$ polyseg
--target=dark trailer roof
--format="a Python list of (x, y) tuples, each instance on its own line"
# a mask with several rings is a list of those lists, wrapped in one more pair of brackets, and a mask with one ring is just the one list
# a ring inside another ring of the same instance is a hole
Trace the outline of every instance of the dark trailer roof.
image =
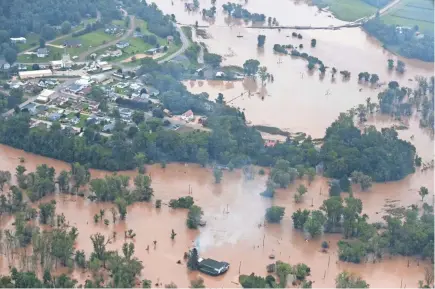
[(218, 270), (226, 266), (226, 263), (223, 262), (219, 262), (215, 260), (211, 259), (205, 259), (200, 262), (200, 266), (205, 266), (214, 269)]

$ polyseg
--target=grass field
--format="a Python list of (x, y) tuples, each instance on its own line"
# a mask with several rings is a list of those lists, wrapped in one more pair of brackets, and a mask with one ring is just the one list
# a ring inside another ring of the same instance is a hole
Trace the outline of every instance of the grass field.
[[(119, 57), (109, 60), (113, 62), (118, 62), (126, 59), (136, 54), (142, 54), (146, 51), (154, 47), (150, 44), (145, 42), (140, 38), (130, 37), (126, 40), (130, 43), (130, 46), (124, 49), (123, 50), (123, 55)], [(137, 28), (138, 26), (142, 34), (147, 35), (151, 35), (152, 33), (148, 31), (146, 22), (137, 18), (135, 22)], [(168, 54), (172, 53), (178, 50), (180, 46), (173, 45), (168, 46)], [(167, 45), (167, 40), (157, 36), (157, 42), (162, 46)], [(104, 49), (96, 53), (98, 54), (102, 54), (108, 49)], [(120, 21), (120, 23), (113, 23), (119, 25), (124, 24), (124, 21)], [(112, 49), (116, 49), (114, 46)]]
[(18, 62), (23, 63), (47, 63), (53, 60), (60, 60), (62, 56), (63, 51), (64, 50), (59, 48), (47, 46), (50, 52), (48, 56), (49, 57), (39, 58), (35, 56), (37, 55), (28, 55), (26, 54), (18, 55), (17, 60)]
[(361, 0), (322, 0), (323, 3), (329, 6), (329, 10), (332, 12), (335, 17), (341, 20), (346, 21), (354, 21), (363, 17), (369, 16), (377, 12), (377, 8), (366, 3)]
[(81, 47), (77, 47), (67, 48), (68, 53), (72, 56), (77, 55), (87, 50), (92, 47), (96, 47), (105, 43), (113, 40), (117, 38), (115, 35), (111, 35), (104, 33), (104, 29), (101, 29), (88, 33), (78, 37), (69, 37), (59, 40), (53, 42), (54, 45), (63, 46), (64, 41), (73, 39), (77, 39), (81, 41)]
[[(39, 44), (40, 35), (35, 33), (30, 33), (26, 35), (26, 40), (27, 38), (26, 44), (17, 44), (19, 51), (23, 51), (28, 49)], [(84, 28), (87, 24), (94, 23), (96, 20), (96, 18), (91, 18), (89, 19), (83, 20), (82, 23), (74, 27), (71, 31), (71, 32), (75, 32), (80, 30)], [(62, 35), (61, 36), (60, 34), (55, 37), (61, 37)]]
[(385, 15), (380, 18), (387, 24), (391, 24), (396, 25), (413, 27), (418, 24), (419, 30), (423, 32), (426, 31), (430, 34), (432, 34), (434, 30), (434, 2), (431, 0), (403, 0), (394, 7)]

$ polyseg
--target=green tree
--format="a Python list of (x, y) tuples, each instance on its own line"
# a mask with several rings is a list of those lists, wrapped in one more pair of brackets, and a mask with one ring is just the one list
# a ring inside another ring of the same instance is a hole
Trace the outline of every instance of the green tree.
[(196, 270), (198, 270), (199, 262), (199, 256), (196, 248), (193, 248), (193, 249), (189, 251), (187, 265), (188, 268), (193, 271)]
[(371, 84), (376, 84), (379, 80), (379, 76), (376, 74), (371, 74), (370, 79), (371, 80), (369, 80)]
[(120, 197), (117, 197), (115, 200), (115, 204), (117, 205), (121, 220), (125, 220), (125, 218), (127, 214), (127, 204), (126, 200)]
[(326, 221), (326, 219), (322, 212), (318, 210), (314, 211), (312, 211), (310, 216), (308, 218), (304, 225), (304, 228), (313, 238), (321, 234), (322, 232), (323, 227)]
[(144, 166), (146, 162), (146, 157), (144, 153), (140, 152), (141, 153), (137, 153), (134, 158), (137, 168), (138, 166), (138, 171), (140, 174), (144, 174), (145, 172), (145, 168)]
[(340, 196), (333, 196), (328, 199), (323, 201), (323, 205), (319, 208), (322, 210), (326, 213), (328, 229), (333, 228), (339, 223), (343, 212), (343, 201)]
[(186, 222), (188, 228), (191, 229), (197, 229), (201, 222), (202, 217), (203, 213), (201, 207), (194, 205), (190, 207), (187, 217), (187, 221)]
[(66, 21), (62, 23), (61, 28), (61, 33), (63, 34), (67, 34), (71, 32), (71, 23), (67, 21)]
[(423, 203), (425, 196), (429, 194), (429, 192), (427, 188), (423, 186), (422, 186), (419, 191), (419, 194), (422, 200)]
[(277, 261), (276, 264), (276, 273), (279, 279), (280, 283), (279, 282), (280, 288), (285, 288), (287, 283), (287, 279), (288, 275), (292, 273), (293, 270), (291, 266), (287, 263), (281, 262), (282, 261)]
[(404, 73), (405, 71), (405, 63), (403, 61), (399, 60), (397, 62), (396, 70), (400, 73)]
[(254, 76), (257, 74), (260, 64), (260, 63), (258, 60), (254, 59), (249, 59), (244, 62), (243, 67), (245, 75), (250, 76)]
[(137, 110), (133, 112), (132, 117), (133, 122), (134, 122), (138, 125), (143, 122), (145, 121), (145, 117), (143, 112)]
[(351, 273), (345, 271), (341, 273), (337, 276), (335, 280), (336, 284), (336, 288), (369, 288), (369, 284), (367, 284), (364, 280), (359, 277), (358, 277)]
[(388, 59), (388, 67), (391, 71), (394, 67), (394, 60), (392, 59)]
[(341, 192), (341, 188), (338, 180), (333, 180), (329, 181), (329, 195), (332, 196), (339, 196)]
[(240, 275), (239, 277), (239, 281), (240, 285), (244, 288), (265, 288), (267, 287), (267, 283), (264, 277), (257, 276), (253, 273), (250, 275)]
[(257, 46), (261, 48), (262, 46), (263, 48), (265, 43), (266, 37), (265, 35), (258, 35), (257, 40)]
[(49, 221), (54, 221), (55, 212), (56, 208), (56, 200), (55, 202), (54, 200), (49, 203), (43, 203), (39, 205), (39, 209), (40, 209), (39, 215), (40, 223), (43, 224), (48, 224)]
[(305, 209), (303, 211), (300, 209), (299, 209), (292, 214), (293, 225), (295, 229), (300, 229), (301, 231), (304, 227), (304, 223), (305, 224), (310, 214), (310, 211)]
[(142, 201), (149, 202), (154, 194), (153, 195), (153, 190), (151, 187), (151, 183), (152, 181), (150, 177), (146, 175), (142, 175), (140, 174), (135, 177), (134, 182), (135, 188), (133, 192), (135, 201)]
[(266, 213), (265, 217), (268, 222), (271, 223), (280, 223), (285, 213), (285, 207), (273, 206), (267, 209), (266, 208)]
[(8, 62), (11, 66), (17, 59), (17, 54), (16, 50), (13, 49), (8, 47), (3, 52), (4, 57), (7, 63)]
[(308, 168), (307, 167), (306, 174), (308, 179), (308, 183), (309, 185), (314, 181), (316, 174), (316, 172), (314, 168), (312, 167)]
[(316, 43), (317, 43), (316, 39), (312, 38), (314, 39), (311, 39), (311, 47), (314, 47), (312, 48), (316, 47)]
[(26, 168), (23, 166), (20, 165), (16, 167), (16, 173), (15, 175), (17, 179), (18, 184), (21, 189), (25, 189), (27, 188), (26, 175), (25, 176)]
[(204, 53), (204, 61), (205, 63), (210, 65), (215, 68), (218, 68), (220, 65), (222, 61), (222, 56), (217, 54), (211, 53), (206, 53), (208, 52)]
[(302, 281), (303, 280), (308, 276), (309, 276), (311, 271), (310, 266), (309, 268), (306, 264), (300, 263), (296, 265), (295, 265), (293, 269), (294, 274), (298, 280)]
[(9, 171), (0, 171), (0, 190), (3, 191), (4, 185), (9, 183), (11, 179), (11, 175)]
[(359, 214), (361, 214), (362, 210), (362, 204), (361, 200), (351, 197), (345, 199), (345, 205), (343, 211), (343, 233), (345, 238), (349, 238), (352, 237), (357, 226), (357, 222)]
[(267, 71), (267, 67), (263, 66), (261, 68), (260, 66), (258, 73), (263, 86), (264, 86), (265, 81), (268, 79), (268, 75), (269, 75)]
[(73, 163), (72, 166), (71, 173), (72, 179), (74, 183), (74, 187), (76, 188), (76, 192), (78, 192), (79, 188), (89, 182), (90, 178), (90, 173), (88, 169), (84, 166), (78, 163)]
[(68, 171), (62, 170), (58, 176), (57, 178), (57, 182), (59, 187), (60, 192), (64, 193), (65, 192), (69, 191), (69, 185), (70, 179)]
[(199, 148), (196, 156), (198, 163), (200, 163), (202, 167), (205, 167), (207, 164), (209, 160), (209, 155), (207, 150), (203, 148)]
[(213, 174), (215, 178), (215, 183), (218, 184), (221, 182), (223, 174), (221, 169), (217, 168), (214, 168), (213, 173)]

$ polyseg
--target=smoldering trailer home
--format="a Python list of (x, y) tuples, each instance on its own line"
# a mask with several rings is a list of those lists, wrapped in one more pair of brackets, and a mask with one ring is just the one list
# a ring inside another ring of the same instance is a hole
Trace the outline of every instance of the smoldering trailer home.
[(198, 256), (197, 263), (197, 267), (199, 271), (212, 276), (218, 276), (223, 274), (228, 271), (230, 264), (226, 262), (222, 261), (218, 261), (210, 258), (205, 259), (200, 257), (196, 248), (193, 248), (190, 252), (191, 255), (195, 255)]

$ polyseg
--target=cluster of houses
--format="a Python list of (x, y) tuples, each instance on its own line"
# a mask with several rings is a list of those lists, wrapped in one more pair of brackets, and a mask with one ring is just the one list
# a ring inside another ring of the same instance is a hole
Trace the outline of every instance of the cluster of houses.
[(111, 24), (107, 24), (104, 30), (105, 34), (114, 35), (120, 34), (124, 32), (124, 28), (121, 27), (117, 25)]

